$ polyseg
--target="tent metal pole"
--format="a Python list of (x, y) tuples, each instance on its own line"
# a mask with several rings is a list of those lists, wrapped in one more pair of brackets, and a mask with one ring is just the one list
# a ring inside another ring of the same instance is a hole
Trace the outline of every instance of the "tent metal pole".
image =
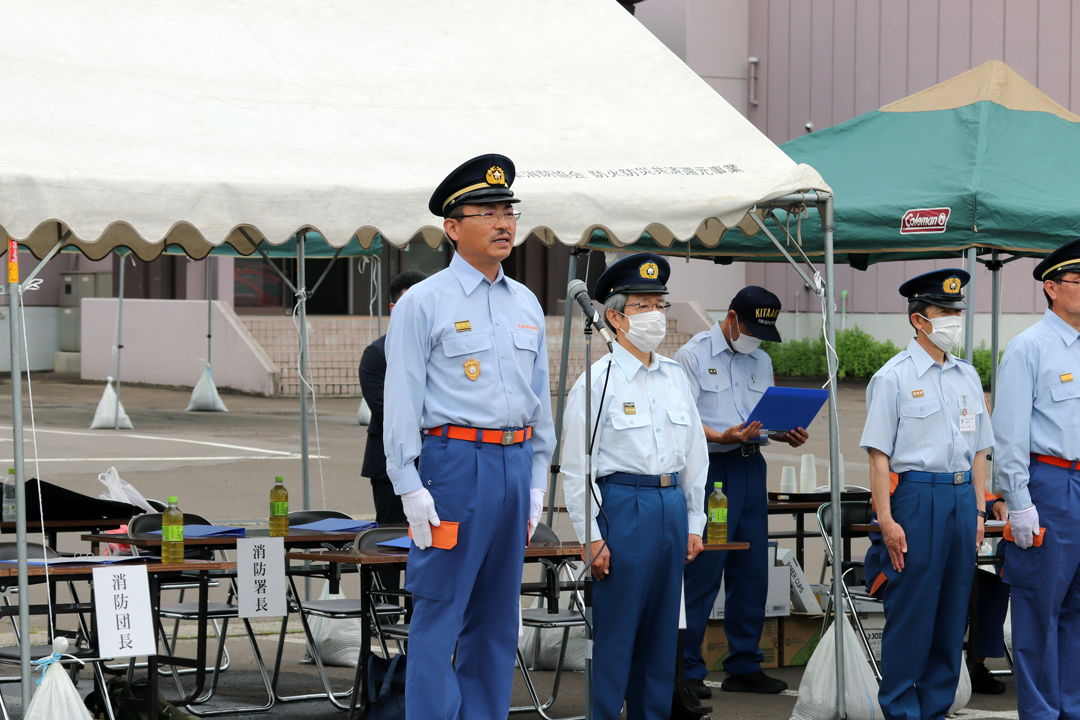
[(964, 358), (968, 363), (973, 363), (975, 324), (975, 292), (977, 269), (977, 248), (973, 247), (967, 250), (966, 269), (970, 276), (967, 295), (970, 300), (969, 308), (965, 314), (964, 331), (965, 337)]
[[(556, 446), (552, 457), (547, 498), (548, 506), (545, 521), (548, 526), (552, 527), (554, 511), (554, 499), (560, 470), (562, 426), (565, 407), (565, 400), (571, 330), (573, 315), (573, 302), (567, 294), (561, 350), (554, 423), (556, 438)], [(577, 247), (570, 251), (567, 283), (573, 282), (577, 275), (577, 256), (580, 251)]]
[(212, 259), (209, 255), (206, 259), (207, 266), (206, 271), (206, 286), (207, 308), (207, 335), (208, 345), (206, 362), (208, 367), (211, 365), (211, 358), (212, 342), (211, 338), (212, 332), (212, 303), (213, 299), (212, 278)]
[(299, 309), (299, 350), (301, 433), (302, 493), (302, 510), (310, 510), (308, 401), (306, 380), (308, 373), (308, 341), (306, 311), (306, 302), (308, 295), (306, 288), (305, 255), (306, 229), (297, 233), (297, 277)]
[[(846, 706), (844, 662), (846, 621), (842, 594), (842, 551), (841, 512), (840, 459), (836, 372), (838, 359), (826, 349), (829, 375), (829, 428), (830, 484), (832, 503), (833, 586), (832, 593), (835, 617), (834, 628), (835, 637), (837, 686), (837, 717), (843, 720), (846, 716)], [(834, 231), (833, 200), (831, 196), (819, 193), (825, 199), (823, 218), (823, 223), (826, 288), (821, 301), (825, 303), (825, 335), (830, 346), (836, 348), (835, 329), (835, 307), (833, 235)]]
[(377, 261), (372, 263), (372, 272), (375, 273), (376, 281), (376, 289), (378, 312), (378, 336), (383, 336), (382, 309), (382, 275), (381, 256)]
[[(9, 280), (15, 279), (8, 284), (9, 308), (9, 334), (13, 436), (13, 452), (17, 511), (16, 518), (17, 561), (19, 600), (19, 619), (20, 637), (24, 640), (20, 643), (21, 699), (23, 711), (28, 707), (32, 693), (31, 674), (28, 573), (27, 568), (27, 537), (25, 504), (22, 401), (21, 394), (21, 351), (22, 332), (20, 307), (21, 301), (18, 271), (17, 251), (9, 251)], [(14, 248), (14, 241), (9, 241), (9, 248)]]
[(114, 419), (114, 430), (119, 430), (120, 395), (121, 377), (122, 332), (123, 324), (122, 317), (124, 293), (124, 278), (127, 255), (121, 255), (120, 271), (119, 276), (118, 311), (117, 328), (117, 344), (116, 377)]
[(991, 270), (992, 313), (991, 340), (991, 385), (991, 394), (990, 407), (992, 413), (996, 400), (997, 380), (999, 360), (1000, 325), (1001, 297), (1000, 299), (1001, 283), (1000, 273), (1003, 265), (999, 262), (999, 253), (995, 249), (992, 253), (992, 260), (989, 266)]

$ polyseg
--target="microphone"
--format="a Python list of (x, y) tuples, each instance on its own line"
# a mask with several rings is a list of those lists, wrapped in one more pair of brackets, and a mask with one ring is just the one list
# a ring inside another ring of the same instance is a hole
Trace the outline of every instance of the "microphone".
[(615, 342), (595, 308), (590, 297), (585, 283), (578, 278), (569, 283), (567, 292), (569, 297), (578, 303), (585, 315), (596, 328), (609, 347)]

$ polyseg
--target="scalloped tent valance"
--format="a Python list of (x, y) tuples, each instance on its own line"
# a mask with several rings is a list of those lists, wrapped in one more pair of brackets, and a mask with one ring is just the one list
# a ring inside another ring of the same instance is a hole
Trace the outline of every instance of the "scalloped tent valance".
[(41, 258), (66, 230), (71, 243), (95, 259), (122, 245), (149, 260), (170, 243), (199, 258), (225, 242), (247, 255), (251, 238), (282, 244), (303, 227), (319, 231), (334, 248), (356, 236), (365, 248), (379, 235), (398, 246), (419, 235), (434, 246), (442, 239), (441, 222), (426, 211), (428, 195), (449, 170), (476, 153), (501, 151), (514, 159), (519, 173), (513, 190), (523, 199), (519, 241), (533, 233), (545, 241), (584, 244), (596, 227), (619, 245), (631, 244), (645, 231), (670, 243), (688, 240), (702, 229), (701, 242), (714, 246), (757, 202), (800, 190), (829, 188), (812, 168), (791, 161), (622, 8), (609, 0), (462, 0), (452, 3), (411, 0), (326, 0), (315, 4), (280, 0), (37, 0), (31, 3), (0, 0), (5, 39), (0, 45), (0, 82), (4, 99), (0, 138), (0, 227)]

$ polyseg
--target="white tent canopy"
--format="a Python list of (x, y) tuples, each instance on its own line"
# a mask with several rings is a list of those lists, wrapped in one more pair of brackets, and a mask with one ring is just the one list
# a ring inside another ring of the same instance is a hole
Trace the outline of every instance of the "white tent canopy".
[(0, 45), (0, 84), (4, 89), (0, 153), (0, 225), (40, 258), (56, 243), (62, 225), (85, 254), (98, 260), (122, 244), (145, 260), (158, 256), (167, 240), (197, 258), (226, 241), (247, 255), (254, 249), (239, 227), (256, 240), (283, 243), (299, 229), (314, 228), (338, 248), (355, 234), (366, 247), (377, 233), (400, 247), (419, 232), (434, 246), (442, 239), (441, 223), (425, 209), (432, 189), (459, 162), (483, 152), (503, 152), (517, 162), (516, 194), (525, 200), (518, 241), (533, 231), (543, 240), (582, 245), (596, 226), (604, 229), (615, 244), (631, 244), (646, 229), (661, 246), (695, 236), (711, 247), (730, 226), (757, 232), (745, 213), (758, 202), (802, 190), (829, 189), (812, 167), (795, 164), (613, 0), (462, 0), (448, 4), (426, 0), (326, 0), (308, 3), (280, 0), (106, 0), (89, 4), (65, 0), (1, 1), (5, 40)]

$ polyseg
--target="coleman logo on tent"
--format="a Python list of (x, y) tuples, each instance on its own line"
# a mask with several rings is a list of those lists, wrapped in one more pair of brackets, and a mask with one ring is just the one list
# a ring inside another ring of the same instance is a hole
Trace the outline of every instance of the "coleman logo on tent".
[(902, 218), (900, 230), (901, 234), (929, 234), (943, 233), (946, 229), (947, 222), (952, 209), (947, 208), (935, 208), (913, 209), (906, 211)]

